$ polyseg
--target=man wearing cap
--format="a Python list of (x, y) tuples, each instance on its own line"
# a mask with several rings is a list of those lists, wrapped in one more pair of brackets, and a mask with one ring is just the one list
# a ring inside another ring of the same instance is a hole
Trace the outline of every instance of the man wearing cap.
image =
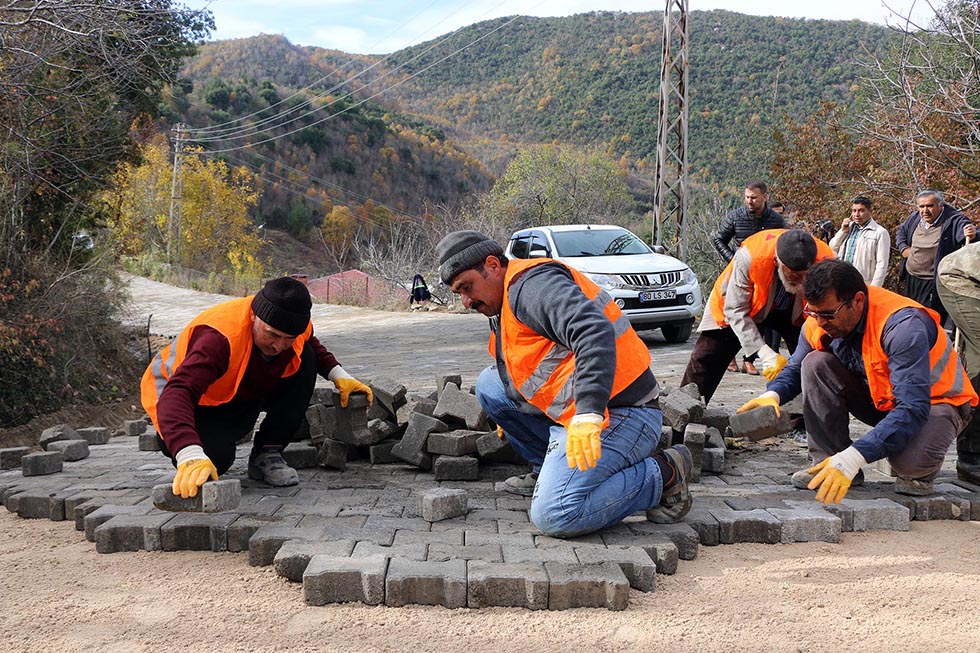
[[(912, 300), (881, 288), (867, 285), (859, 270), (842, 260), (827, 260), (812, 266), (804, 283), (807, 317), (799, 345), (782, 372), (767, 385), (767, 392), (739, 407), (739, 412), (770, 404), (778, 413), (779, 405), (803, 393), (803, 412), (807, 427), (809, 453), (814, 466), (793, 474), (792, 484), (799, 488), (817, 489), (817, 501), (840, 503), (851, 486), (863, 483), (862, 465), (887, 457), (896, 476), (895, 492), (911, 495), (930, 494), (948, 448), (969, 419), (971, 406), (978, 405), (978, 397), (939, 321), (939, 315)], [(852, 443), (848, 426), (851, 414), (874, 428)]]
[(707, 304), (689, 362), (680, 385), (695, 383), (706, 404), (710, 400), (721, 381), (731, 359), (740, 348), (748, 355), (758, 353), (763, 375), (770, 380), (775, 377), (786, 363), (786, 359), (766, 345), (760, 333), (760, 326), (769, 326), (784, 339), (791, 353), (796, 347), (802, 322), (802, 285), (808, 269), (814, 262), (835, 256), (827, 244), (816, 240), (804, 230), (771, 229), (762, 231), (747, 238), (715, 283)]
[(267, 413), (255, 437), (248, 465), (248, 477), (275, 486), (297, 485), (299, 479), (296, 471), (284, 462), (281, 453), (299, 427), (305, 415), (318, 373), (332, 381), (340, 392), (342, 405), (346, 407), (351, 392), (364, 392), (373, 400), (371, 389), (346, 373), (334, 356), (314, 337), (310, 317), (312, 301), (304, 283), (289, 277), (270, 280), (256, 295), (224, 302), (201, 312), (176, 338), (156, 355), (145, 371), (141, 383), (141, 401), (156, 427), (161, 451), (171, 458), (177, 470), (172, 491), (185, 498), (194, 497), (204, 482), (228, 471), (235, 459), (237, 442), (252, 431), (261, 411)]
[(530, 520), (547, 535), (569, 538), (605, 528), (642, 509), (649, 519), (662, 523), (674, 523), (688, 512), (692, 501), (687, 482), (692, 469), (691, 454), (682, 444), (656, 453), (663, 418), (658, 404), (659, 386), (651, 370), (649, 352), (609, 295), (581, 273), (551, 259), (507, 260), (499, 243), (476, 231), (455, 231), (437, 244), (440, 278), (469, 307), (490, 318), (489, 352), (497, 362), (479, 375), (476, 386), (477, 399), (519, 453), (531, 463), (534, 472), (525, 478), (532, 489)]

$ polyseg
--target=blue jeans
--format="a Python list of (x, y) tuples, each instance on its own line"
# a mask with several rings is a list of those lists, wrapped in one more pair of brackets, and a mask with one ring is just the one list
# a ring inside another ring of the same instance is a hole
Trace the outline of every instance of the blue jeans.
[(507, 397), (496, 367), (489, 367), (479, 375), (476, 386), (476, 395), (483, 409), (505, 432), (513, 448), (528, 461), (539, 475), (532, 499), (530, 519), (543, 533), (555, 537), (573, 537), (596, 531), (615, 524), (631, 514), (660, 504), (663, 484), (659, 467), (652, 457), (660, 437), (662, 422), (662, 411), (647, 407), (610, 408), (610, 423), (601, 435), (602, 453), (595, 467), (584, 472), (569, 467), (566, 458), (566, 429), (539, 412)]

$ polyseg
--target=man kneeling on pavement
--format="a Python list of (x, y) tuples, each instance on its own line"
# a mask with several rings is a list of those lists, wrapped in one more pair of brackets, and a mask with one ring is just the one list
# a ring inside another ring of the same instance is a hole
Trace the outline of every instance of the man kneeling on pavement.
[(475, 390), (481, 406), (506, 434), (514, 449), (531, 463), (534, 473), (523, 479), (533, 485), (530, 518), (543, 533), (557, 537), (572, 537), (603, 529), (642, 509), (650, 520), (661, 523), (674, 523), (689, 511), (692, 501), (687, 482), (692, 470), (691, 453), (681, 444), (656, 453), (662, 425), (658, 384), (650, 368), (650, 354), (612, 298), (584, 275), (552, 259), (507, 260), (499, 243), (476, 231), (458, 231), (445, 236), (437, 246), (441, 280), (460, 296), (463, 304), (489, 317), (491, 330), (489, 350), (497, 363), (480, 373)]
[[(878, 287), (868, 287), (858, 269), (841, 260), (826, 260), (811, 267), (804, 284), (805, 316), (802, 338), (787, 365), (767, 386), (767, 392), (739, 407), (739, 412), (766, 405), (777, 407), (803, 392), (803, 408), (812, 467), (792, 475), (793, 486), (817, 490), (817, 501), (840, 503), (851, 486), (863, 484), (861, 466), (886, 457), (897, 476), (894, 491), (910, 495), (930, 494), (948, 448), (967, 423), (971, 409), (979, 400), (935, 312), (907, 298)], [(852, 443), (848, 430), (849, 414), (874, 428)]]
[(177, 471), (172, 486), (174, 494), (186, 498), (196, 496), (200, 486), (226, 472), (235, 461), (237, 442), (252, 432), (261, 411), (266, 414), (255, 436), (248, 464), (248, 477), (275, 486), (290, 486), (299, 483), (298, 473), (284, 461), (281, 453), (299, 427), (305, 415), (318, 373), (334, 382), (341, 396), (341, 406), (347, 406), (351, 392), (364, 392), (373, 400), (371, 388), (351, 377), (314, 335), (310, 318), (312, 302), (306, 285), (296, 279), (284, 277), (270, 280), (256, 295), (224, 302), (201, 312), (175, 339), (155, 356), (145, 371), (141, 383), (141, 399), (156, 428), (161, 451), (172, 459)]

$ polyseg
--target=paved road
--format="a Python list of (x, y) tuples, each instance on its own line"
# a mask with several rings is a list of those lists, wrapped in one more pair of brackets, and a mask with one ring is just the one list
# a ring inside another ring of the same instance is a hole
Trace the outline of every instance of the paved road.
[[(427, 392), (434, 389), (436, 374), (460, 373), (465, 385), (474, 383), (478, 374), (490, 361), (486, 348), (488, 328), (486, 318), (476, 313), (457, 314), (440, 311), (388, 312), (349, 306), (315, 304), (312, 312), (315, 333), (338, 358), (346, 369), (356, 377), (368, 379), (377, 375), (383, 375), (405, 384), (410, 390)], [(231, 297), (175, 287), (139, 277), (131, 277), (128, 282), (132, 298), (127, 322), (145, 327), (149, 316), (150, 333), (174, 337), (199, 311)], [(657, 330), (640, 332), (650, 349), (653, 370), (661, 383), (677, 386), (690, 355), (694, 337), (688, 343), (670, 344), (665, 342)], [(722, 383), (713, 401), (714, 405), (736, 407), (765, 390), (762, 378), (730, 373)]]

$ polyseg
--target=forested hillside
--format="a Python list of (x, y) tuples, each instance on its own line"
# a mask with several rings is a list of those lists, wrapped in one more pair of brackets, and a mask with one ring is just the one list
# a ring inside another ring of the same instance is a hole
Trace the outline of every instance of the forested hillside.
[(187, 142), (226, 159), (232, 166), (245, 165), (258, 174), (261, 193), (256, 221), (300, 235), (329, 218), (355, 220), (363, 224), (381, 225), (403, 213), (415, 218), (432, 206), (455, 206), (474, 194), (485, 193), (493, 179), (480, 162), (448, 141), (442, 131), (418, 119), (366, 99), (367, 93), (350, 94), (360, 83), (337, 84), (373, 63), (365, 58), (314, 48), (303, 48), (290, 44), (284, 37), (263, 35), (254, 38), (214, 42), (204, 46), (182, 71), (186, 82), (175, 86), (164, 113), (169, 121), (189, 124)]
[[(317, 225), (339, 205), (366, 222), (402, 211), (417, 217), (432, 205), (455, 207), (487, 191), (518, 148), (527, 143), (558, 142), (600, 146), (640, 178), (653, 176), (656, 148), (662, 13), (595, 12), (562, 18), (508, 17), (476, 24), (451, 35), (379, 58), (292, 45), (283, 36), (266, 36), (209, 43), (183, 69), (189, 83), (175, 89), (166, 116), (192, 125), (192, 142), (259, 172), (263, 193), (256, 220), (297, 233)], [(729, 192), (747, 179), (766, 176), (774, 146), (773, 134), (787, 116), (801, 121), (818, 109), (820, 101), (853, 102), (859, 73), (855, 60), (886, 49), (891, 33), (885, 28), (855, 21), (808, 20), (750, 16), (724, 11), (690, 13), (690, 166), (700, 186)]]
[[(475, 24), (413, 61), (430, 43), (397, 52), (389, 63), (405, 63), (405, 71), (421, 70), (432, 61), (473, 42), (453, 57), (452, 65), (434, 66), (393, 91), (403, 107), (469, 131), (480, 150), (489, 142), (498, 142), (497, 153), (506, 153), (506, 144), (518, 141), (604, 142), (617, 157), (624, 157), (640, 171), (652, 171), (655, 161), (663, 12), (634, 13), (596, 12), (561, 18), (521, 18), (494, 32), (510, 18)], [(784, 113), (798, 120), (816, 111), (819, 99), (847, 103), (853, 99), (858, 70), (853, 62), (867, 51), (883, 51), (891, 33), (883, 27), (855, 21), (808, 20), (750, 16), (726, 11), (694, 11), (689, 14), (690, 64), (690, 170), (703, 182), (729, 184), (766, 173), (771, 152), (773, 128), (781, 124)]]

